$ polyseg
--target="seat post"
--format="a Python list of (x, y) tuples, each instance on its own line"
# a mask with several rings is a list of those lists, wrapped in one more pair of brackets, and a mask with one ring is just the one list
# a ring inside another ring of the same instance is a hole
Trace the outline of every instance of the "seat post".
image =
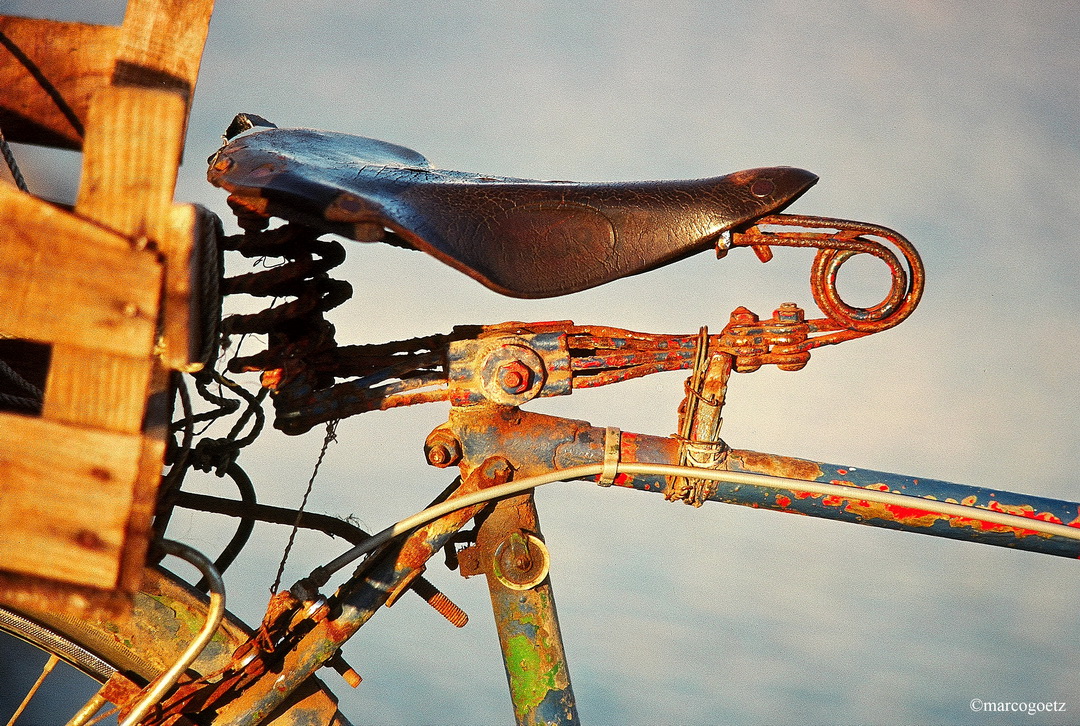
[(501, 501), (484, 521), (477, 534), (478, 564), (486, 575), (517, 724), (524, 726), (543, 724), (571, 725), (579, 723), (575, 700), (571, 686), (548, 570), (549, 557), (540, 532), (533, 495), (529, 493)]

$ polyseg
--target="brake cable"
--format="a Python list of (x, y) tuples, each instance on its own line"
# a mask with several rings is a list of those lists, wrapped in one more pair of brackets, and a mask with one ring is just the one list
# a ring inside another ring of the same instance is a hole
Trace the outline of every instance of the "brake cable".
[[(809, 481), (769, 475), (655, 463), (632, 462), (581, 465), (515, 480), (441, 502), (404, 519), (385, 529), (326, 564), (313, 570), (305, 581), (321, 586), (337, 571), (389, 541), (459, 509), (515, 495), (550, 483), (599, 477), (601, 484), (616, 473), (705, 479), (732, 484), (791, 490), (826, 496), (853, 497), (853, 487), (844, 485)], [(977, 507), (894, 492), (857, 488), (858, 499), (894, 506), (912, 507), (915, 501), (919, 509), (951, 517), (963, 517), (1080, 541), (1080, 528)]]

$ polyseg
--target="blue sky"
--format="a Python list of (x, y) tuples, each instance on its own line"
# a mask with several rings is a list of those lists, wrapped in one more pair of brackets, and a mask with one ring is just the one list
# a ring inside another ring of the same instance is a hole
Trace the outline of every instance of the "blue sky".
[[(791, 211), (859, 219), (896, 228), (917, 244), (927, 266), (927, 291), (920, 309), (898, 329), (818, 352), (801, 373), (765, 371), (733, 380), (725, 416), (724, 439), (735, 446), (1078, 500), (1076, 434), (1080, 401), (1076, 381), (1080, 206), (1080, 54), (1080, 9), (1073, 3), (854, 2), (595, 2), (295, 3), (236, 0), (218, 3), (204, 59), (177, 196), (228, 214), (222, 194), (205, 183), (203, 161), (236, 111), (256, 112), (283, 126), (309, 126), (372, 136), (415, 148), (438, 166), (522, 177), (613, 180), (710, 176), (767, 164), (805, 167), (822, 178)], [(696, 510), (637, 495), (563, 483), (537, 495), (582, 720), (596, 724), (825, 724), (1006, 723), (969, 710), (970, 699), (1067, 701), (1080, 712), (1075, 562), (715, 505)], [(501, 298), (431, 259), (397, 249), (355, 244), (343, 269), (358, 293), (335, 318), (340, 342), (371, 342), (443, 331), (458, 323), (567, 319), (664, 333), (720, 327), (738, 304), (765, 314), (787, 299), (809, 306), (808, 257), (782, 251), (766, 266), (746, 252), (717, 261), (705, 254), (656, 272), (557, 300), (523, 301)], [(472, 624), (456, 632), (422, 605), (404, 602), (379, 616), (345, 650), (366, 681), (341, 701), (359, 723), (506, 723), (510, 713), (483, 583), (436, 571), (431, 577), (470, 612)], [(419, 460), (424, 435), (446, 416), (441, 404), (347, 419), (316, 483), (313, 507), (380, 527), (423, 506), (446, 482)], [(683, 375), (675, 373), (547, 402), (532, 408), (657, 435), (673, 431)], [(267, 502), (296, 505), (321, 442), (315, 433), (299, 439), (267, 438), (244, 461)], [(285, 533), (267, 530), (268, 545), (243, 557), (231, 579), (234, 608), (257, 618)], [(308, 551), (293, 554), (292, 577), (338, 552), (338, 545), (301, 539)], [(194, 517), (173, 530), (213, 553), (224, 536)], [(0, 1), (4, 12), (51, 15), (33, 3)], [(30, 175), (49, 176), (56, 161), (43, 159)]]

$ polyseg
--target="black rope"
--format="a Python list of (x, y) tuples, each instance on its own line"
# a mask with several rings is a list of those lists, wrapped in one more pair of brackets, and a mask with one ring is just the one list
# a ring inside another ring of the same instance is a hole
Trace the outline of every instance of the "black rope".
[(82, 123), (75, 112), (66, 101), (61, 93), (48, 79), (33, 60), (28, 57), (15, 43), (2, 32), (0, 32), (0, 42), (26, 69), (43, 90), (49, 97), (68, 121), (79, 137), (84, 137), (85, 131)]
[(39, 403), (43, 400), (44, 391), (27, 380), (7, 363), (0, 359), (0, 374), (2, 374), (13, 384), (31, 396), (34, 402)]
[(17, 187), (24, 192), (30, 192), (23, 176), (8, 142), (0, 129), (0, 150), (8, 166)]
[(0, 404), (14, 408), (25, 409), (32, 412), (40, 410), (41, 406), (41, 401), (35, 399), (8, 394), (0, 392)]

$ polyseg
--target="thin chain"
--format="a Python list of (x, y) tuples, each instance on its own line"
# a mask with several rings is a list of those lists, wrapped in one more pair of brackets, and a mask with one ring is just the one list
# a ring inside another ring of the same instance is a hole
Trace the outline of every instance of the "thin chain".
[(289, 539), (280, 562), (274, 582), (270, 589), (272, 595), (277, 593), (289, 555), (294, 543), (304, 511), (316, 477), (329, 446), (332, 442), (336, 441), (336, 428), (340, 419), (336, 419), (326, 423), (326, 434), (319, 454), (315, 464), (290, 534)]

